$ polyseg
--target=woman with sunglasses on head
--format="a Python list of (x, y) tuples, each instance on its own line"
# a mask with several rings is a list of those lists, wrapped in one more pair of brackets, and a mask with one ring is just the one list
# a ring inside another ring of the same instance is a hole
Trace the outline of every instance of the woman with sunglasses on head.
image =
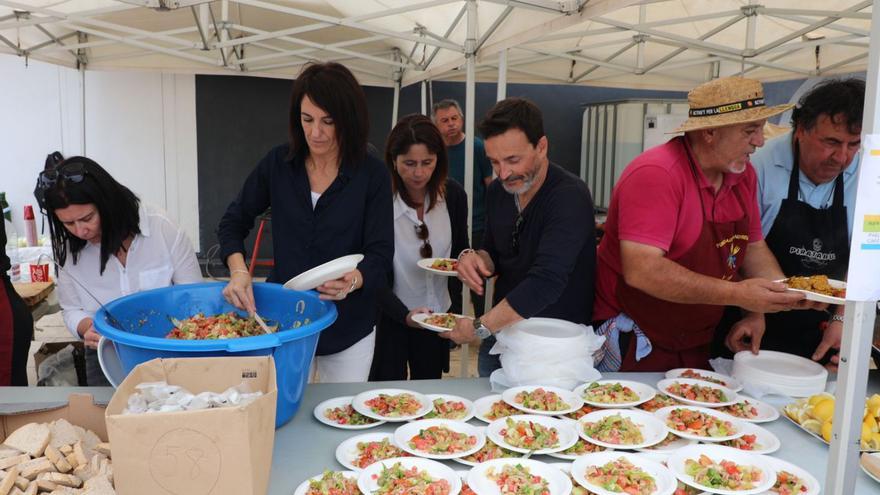
[(100, 306), (124, 295), (171, 285), (202, 282), (202, 276), (192, 244), (185, 233), (159, 209), (143, 204), (131, 190), (118, 182), (104, 169), (90, 158), (74, 156), (53, 165), (39, 175), (34, 196), (47, 217), (55, 262), (58, 267), (58, 296), (67, 328), (85, 343), (87, 383), (91, 386), (109, 385), (98, 364), (96, 350), (100, 337), (93, 323), (94, 316)]
[(394, 227), (395, 249), (393, 263), (394, 276), (393, 287), (382, 292), (375, 354), (370, 375), (372, 381), (407, 379), (407, 369), (411, 379), (439, 379), (449, 366), (449, 342), (440, 338), (436, 332), (424, 329), (413, 321), (414, 314), (450, 311), (460, 314), (461, 294), (450, 294), (448, 277), (433, 275), (418, 267), (417, 262), (422, 258), (447, 257), (468, 247), (467, 226), (468, 211), (466, 194), (458, 183), (447, 177), (448, 165), (446, 148), (441, 134), (430, 119), (422, 115), (410, 115), (401, 119), (390, 133), (386, 143), (385, 160), (391, 172), (394, 198)]
[(274, 263), (267, 282), (282, 283), (310, 269), (345, 255), (363, 254), (364, 258), (354, 270), (316, 287), (322, 299), (336, 301), (338, 319), (320, 334), (311, 378), (324, 382), (362, 382), (367, 380), (375, 342), (374, 322), (377, 290), (387, 286), (393, 254), (393, 228), (388, 221), (392, 215), (390, 179), (383, 163), (366, 152), (369, 127), (366, 96), (352, 73), (342, 65), (330, 62), (308, 65), (294, 82), (289, 111), (289, 142), (276, 147), (265, 156), (247, 178), (240, 192), (221, 219), (218, 231), (222, 258), (228, 264), (231, 278), (223, 293), (230, 303), (249, 312), (256, 310), (252, 289), (252, 280), (244, 260), (244, 241), (254, 224), (254, 219), (271, 207)]

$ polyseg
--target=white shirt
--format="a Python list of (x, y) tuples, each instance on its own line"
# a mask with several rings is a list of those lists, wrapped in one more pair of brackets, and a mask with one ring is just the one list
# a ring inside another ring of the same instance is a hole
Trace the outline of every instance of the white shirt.
[(103, 275), (100, 274), (100, 244), (88, 244), (80, 251), (76, 265), (69, 252), (64, 266), (58, 275), (58, 297), (66, 326), (75, 337), (80, 338), (76, 330), (79, 323), (85, 318), (93, 317), (99, 308), (98, 303), (75, 282), (72, 277), (87, 287), (92, 294), (105, 304), (119, 297), (146, 290), (180, 284), (197, 283), (203, 280), (194, 249), (186, 234), (171, 221), (162, 210), (142, 204), (139, 209), (139, 225), (141, 233), (135, 236), (129, 248), (125, 267), (114, 255), (109, 257)]
[[(424, 306), (431, 308), (434, 312), (446, 312), (452, 304), (448, 292), (447, 277), (435, 275), (418, 267), (417, 263), (421, 258), (420, 251), (423, 241), (417, 238), (415, 227), (421, 223), (415, 209), (409, 206), (401, 199), (399, 194), (394, 195), (394, 228), (395, 246), (393, 262), (394, 278), (393, 292), (409, 310)], [(439, 199), (438, 204), (424, 215), (424, 222), (428, 228), (429, 236), (428, 240), (432, 247), (434, 257), (449, 257), (451, 250), (451, 226), (445, 199)], [(424, 204), (427, 211), (429, 204), (427, 196)]]

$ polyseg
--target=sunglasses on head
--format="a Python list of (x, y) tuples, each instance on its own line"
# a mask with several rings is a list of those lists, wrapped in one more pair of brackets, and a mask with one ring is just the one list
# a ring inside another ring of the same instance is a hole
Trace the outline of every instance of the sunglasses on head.
[(428, 240), (429, 236), (428, 226), (424, 223), (414, 226), (416, 233), (417, 238), (423, 242), (419, 252), (422, 258), (428, 258), (432, 257), (433, 252), (432, 247)]
[(55, 186), (61, 179), (75, 183), (79, 183), (83, 181), (88, 173), (83, 163), (79, 162), (70, 162), (48, 170), (45, 170), (39, 174), (34, 193), (41, 210), (45, 213), (47, 209), (45, 202), (45, 192)]
[(511, 243), (511, 247), (514, 255), (519, 255), (519, 238), (522, 228), (524, 222), (524, 218), (521, 213), (517, 215), (512, 233)]

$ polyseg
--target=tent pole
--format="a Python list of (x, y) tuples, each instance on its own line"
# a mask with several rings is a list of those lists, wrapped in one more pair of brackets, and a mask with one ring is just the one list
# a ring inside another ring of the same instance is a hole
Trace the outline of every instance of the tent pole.
[[(826, 471), (825, 493), (832, 495), (847, 495), (855, 493), (855, 483), (859, 475), (858, 461), (862, 421), (877, 301), (846, 301), (845, 318), (840, 357), (832, 436)], [(880, 77), (880, 0), (873, 2), (866, 94), (862, 130), (863, 142), (865, 136), (880, 132), (880, 113), (877, 106), (880, 98), (880, 87), (877, 82)], [(860, 181), (867, 179), (865, 166), (860, 166)], [(859, 196), (856, 200), (856, 211), (858, 212)], [(849, 273), (856, 269), (850, 264)], [(855, 221), (856, 227), (861, 222)], [(858, 248), (850, 247), (851, 251)], [(863, 146), (862, 153), (866, 151)]]
[[(465, 154), (464, 187), (467, 194), (468, 211), (473, 212), (474, 175), (473, 171), (474, 167), (475, 107), (475, 94), (477, 26), (477, 7), (476, 0), (466, 0), (466, 22), (467, 34), (465, 43), (466, 71), (465, 126)], [(461, 348), (462, 354), (460, 376), (467, 377), (470, 351), (468, 344), (463, 344)], [(462, 289), (462, 308), (468, 308), (470, 303), (469, 290), (465, 284)], [(472, 214), (468, 214), (467, 222), (468, 237), (472, 242), (473, 236)]]
[(391, 128), (394, 127), (398, 120), (399, 103), (399, 99), (401, 84), (399, 80), (395, 80), (394, 85), (393, 101), (391, 119)]
[(499, 52), (497, 86), (497, 96), (496, 100), (500, 101), (506, 98), (506, 94), (508, 61), (508, 49), (504, 49)]
[(421, 95), (421, 114), (428, 116), (427, 101), (427, 84), (424, 80), (420, 83)]

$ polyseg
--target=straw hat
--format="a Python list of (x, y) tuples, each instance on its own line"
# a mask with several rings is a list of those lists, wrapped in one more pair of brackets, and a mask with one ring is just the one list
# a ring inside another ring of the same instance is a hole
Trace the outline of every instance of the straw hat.
[(794, 106), (793, 104), (786, 104), (769, 107), (765, 106), (763, 89), (760, 81), (739, 77), (727, 77), (713, 80), (696, 87), (688, 93), (689, 117), (674, 133), (720, 127), (757, 121), (782, 113)]

